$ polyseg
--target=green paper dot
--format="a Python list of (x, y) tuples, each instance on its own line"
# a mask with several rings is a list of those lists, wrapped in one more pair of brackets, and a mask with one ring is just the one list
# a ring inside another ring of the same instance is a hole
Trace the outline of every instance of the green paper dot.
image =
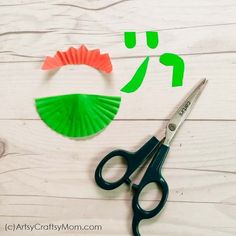
[(159, 40), (158, 36), (158, 32), (152, 31), (147, 31), (146, 34), (146, 38), (148, 47), (152, 49), (155, 49), (158, 45)]
[(124, 39), (126, 47), (130, 49), (135, 47), (136, 43), (136, 33), (134, 32), (124, 32)]

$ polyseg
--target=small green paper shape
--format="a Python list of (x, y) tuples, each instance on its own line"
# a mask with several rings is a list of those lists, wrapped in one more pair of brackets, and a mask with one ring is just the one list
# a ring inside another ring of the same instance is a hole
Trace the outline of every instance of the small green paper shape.
[(136, 43), (136, 33), (134, 32), (124, 32), (124, 36), (125, 46), (130, 49), (135, 47)]
[(158, 36), (158, 32), (152, 31), (147, 31), (146, 34), (146, 38), (148, 47), (152, 49), (155, 49), (158, 45), (159, 40)]
[(86, 94), (68, 94), (70, 95), (65, 95), (49, 97), (35, 99), (35, 104), (38, 112), (41, 118), (50, 128), (59, 133), (65, 136), (74, 138), (79, 137), (85, 137), (89, 136), (94, 135), (106, 127), (114, 118), (118, 111), (121, 101), (121, 97), (109, 96)]
[(139, 67), (132, 78), (121, 90), (123, 92), (127, 93), (131, 93), (137, 90), (141, 85), (144, 79), (146, 73), (149, 60), (149, 57), (146, 57), (145, 59)]
[(183, 81), (185, 66), (184, 62), (182, 58), (175, 54), (169, 53), (165, 53), (161, 55), (159, 61), (160, 59), (160, 63), (167, 66), (173, 66), (172, 81), (172, 87), (182, 86), (183, 82)]

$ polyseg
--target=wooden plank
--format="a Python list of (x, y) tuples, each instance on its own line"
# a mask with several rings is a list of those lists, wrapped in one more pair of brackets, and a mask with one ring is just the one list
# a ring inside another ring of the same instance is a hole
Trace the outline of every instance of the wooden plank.
[(130, 94), (124, 94), (119, 91), (130, 79), (140, 63), (140, 59), (133, 59), (119, 60), (114, 61), (114, 73), (110, 76), (103, 76), (98, 72), (85, 66), (69, 66), (61, 68), (57, 73), (52, 76), (46, 72), (40, 70), (40, 63), (0, 64), (0, 78), (1, 82), (0, 93), (1, 104), (0, 119), (40, 119), (35, 109), (33, 99), (36, 97), (40, 97), (70, 93), (92, 93), (123, 96), (120, 110), (116, 118), (119, 119), (164, 119), (169, 118), (175, 107), (201, 78), (205, 77), (210, 81), (200, 98), (198, 103), (189, 117), (191, 119), (236, 119), (236, 108), (235, 110), (236, 96), (235, 90), (236, 83), (234, 83), (236, 71), (235, 65), (233, 64), (236, 59), (236, 54), (230, 55), (209, 55), (190, 57), (184, 57), (187, 65), (184, 86), (175, 88), (171, 88), (171, 70), (158, 63), (156, 58), (151, 59), (146, 77), (142, 86), (137, 92)]
[[(152, 55), (159, 55), (165, 52), (172, 52), (187, 55), (204, 54), (231, 53), (235, 53), (235, 40), (236, 36), (235, 29), (236, 16), (234, 10), (235, 6), (233, 0), (224, 1), (220, 0), (216, 3), (213, 1), (200, 1), (196, 4), (186, 1), (149, 1), (148, 4), (145, 0), (137, 1), (113, 1), (93, 1), (93, 5), (85, 1), (79, 1), (70, 0), (65, 3), (62, 1), (50, 1), (45, 8), (45, 1), (30, 5), (23, 4), (20, 6), (19, 2), (1, 8), (1, 29), (0, 40), (1, 62), (24, 61), (35, 61), (42, 60), (46, 55), (54, 54), (57, 49), (66, 49), (70, 46), (76, 46), (85, 43), (93, 48), (98, 47), (105, 51), (109, 52), (113, 58), (119, 58)], [(156, 30), (160, 32), (160, 44), (156, 50), (147, 49), (144, 31), (148, 30)], [(132, 50), (127, 50), (124, 45), (123, 40), (123, 32), (127, 30), (133, 30), (138, 32), (137, 39), (137, 47)]]
[[(95, 185), (93, 175), (98, 162), (107, 152), (117, 148), (123, 148), (131, 151), (136, 149), (153, 134), (163, 126), (161, 121), (138, 121), (134, 122), (122, 121), (113, 122), (105, 131), (95, 138), (89, 140), (77, 141), (64, 138), (51, 131), (41, 121), (15, 121), (0, 121), (0, 134), (2, 145), (2, 155), (0, 169), (1, 178), (0, 193), (7, 196), (12, 194), (21, 195), (40, 195), (64, 197), (74, 197), (98, 199), (111, 198), (126, 199), (130, 198), (125, 187), (120, 190), (107, 192), (99, 190)], [(225, 204), (235, 204), (235, 169), (236, 137), (231, 136), (232, 130), (236, 130), (236, 122), (198, 122), (190, 121), (185, 124), (175, 140), (165, 164), (163, 174), (168, 181), (171, 190), (169, 201), (192, 202), (215, 202)], [(119, 173), (123, 167), (119, 164), (111, 167), (111, 172)], [(149, 195), (146, 199), (153, 200), (153, 196)]]
[[(33, 224), (37, 223), (44, 224), (49, 224), (49, 222), (55, 224), (62, 224), (101, 225), (102, 231), (78, 231), (75, 235), (82, 235), (86, 234), (97, 235), (131, 235), (131, 224), (132, 214), (130, 201), (106, 200), (77, 199), (69, 198), (59, 198), (24, 196), (10, 196), (7, 198), (1, 196), (1, 206), (2, 214), (0, 217), (0, 223), (12, 223), (13, 220), (18, 223), (26, 224)], [(225, 236), (230, 236), (235, 234), (235, 222), (233, 216), (233, 211), (232, 206), (228, 206), (219, 204), (212, 204), (208, 203), (202, 204), (194, 204), (186, 203), (184, 204), (169, 202), (160, 216), (156, 217), (151, 220), (145, 221), (140, 225), (140, 230), (143, 235), (166, 235), (170, 236), (174, 234), (177, 235), (191, 236), (200, 235), (206, 236), (210, 235)], [(47, 231), (47, 235), (66, 235), (73, 234), (73, 232), (59, 232)], [(35, 231), (28, 234), (33, 236), (38, 235), (44, 235), (45, 231), (39, 232)], [(1, 236), (14, 235), (11, 232), (5, 233), (1, 227)], [(23, 231), (25, 236), (30, 232)]]
[[(119, 95), (119, 91), (130, 79), (141, 62), (146, 55), (153, 55), (143, 87), (136, 93), (126, 95), (122, 93), (123, 101), (117, 119), (166, 119), (176, 104), (198, 79), (204, 77), (208, 78), (210, 82), (198, 105), (191, 114), (190, 119), (236, 119), (236, 112), (234, 105), (236, 101), (234, 77), (236, 71), (235, 62), (235, 15), (233, 11), (234, 6), (232, 1), (220, 1), (216, 3), (212, 1), (200, 1), (196, 6), (186, 1), (166, 2), (158, 1), (147, 3), (143, 1), (112, 1), (94, 1), (93, 7), (85, 1), (80, 2), (72, 1), (65, 3), (58, 1), (51, 1), (45, 9), (45, 2), (22, 2), (22, 6), (18, 1), (3, 5), (2, 24), (0, 39), (2, 47), (0, 57), (0, 77), (1, 83), (0, 92), (1, 104), (0, 119), (39, 119), (33, 105), (33, 97), (38, 96), (46, 96), (72, 92), (87, 92)], [(53, 76), (49, 76), (39, 69), (43, 58), (59, 49), (65, 49), (69, 46), (78, 45), (85, 42), (93, 48), (98, 47), (110, 53), (113, 59), (114, 69), (112, 76), (104, 76), (114, 82), (104, 83), (101, 75), (87, 68), (67, 67), (62, 69)], [(158, 62), (158, 55), (170, 51), (181, 54), (186, 62), (185, 87), (171, 89), (171, 69), (163, 66)], [(130, 29), (137, 30), (140, 39), (136, 49), (127, 51), (123, 43), (123, 32)], [(145, 30), (152, 29), (160, 30), (160, 44), (157, 50), (149, 50), (145, 43)], [(140, 22), (143, 16), (143, 4), (149, 13), (142, 25)], [(192, 20), (186, 20), (190, 14)], [(21, 14), (12, 14), (21, 11)], [(108, 19), (113, 15), (112, 21)], [(211, 18), (206, 16), (211, 13)], [(221, 18), (217, 17), (221, 12)], [(223, 42), (227, 39), (227, 44)], [(128, 10), (132, 7), (133, 11)]]
[[(44, 0), (14, 0), (0, 3), (1, 24), (0, 31), (0, 177), (0, 234), (4, 236), (21, 235), (39, 236), (45, 235), (45, 231), (4, 232), (5, 223), (82, 224), (102, 225), (102, 231), (64, 232), (47, 231), (47, 235), (131, 235), (130, 229), (132, 216), (131, 203), (132, 196), (127, 187), (123, 186), (113, 191), (104, 191), (98, 188), (94, 181), (94, 171), (98, 163), (105, 154), (116, 147), (134, 151), (152, 135), (156, 134), (161, 137), (164, 120), (169, 118), (174, 107), (200, 78), (207, 77), (209, 83), (195, 108), (174, 141), (163, 170), (163, 174), (170, 187), (170, 193), (166, 208), (160, 216), (141, 224), (142, 235), (230, 236), (236, 234), (235, 226), (236, 180), (235, 170), (236, 137), (235, 52), (236, 26), (235, 0), (200, 0), (196, 2), (185, 0), (148, 1), (142, 0), (127, 1), (123, 0), (79, 0), (53, 0), (49, 2)], [(93, 93), (122, 96), (122, 104), (116, 119), (104, 132), (93, 138), (86, 140), (73, 140), (65, 138), (53, 132), (40, 121), (33, 102), (34, 97), (57, 95), (66, 93)], [(85, 42), (90, 48), (101, 48), (102, 52), (110, 52), (114, 69), (112, 76), (105, 76), (85, 66), (76, 67), (70, 66), (63, 68), (56, 73), (48, 74), (39, 69), (45, 55), (53, 55), (57, 49), (65, 50), (70, 46), (77, 46)], [(171, 88), (171, 68), (164, 67), (158, 62), (160, 53), (171, 52), (181, 55), (186, 63), (186, 73), (183, 87)], [(139, 91), (133, 94), (122, 94), (118, 91), (127, 83), (143, 59), (147, 55), (152, 56), (144, 84)], [(132, 50), (126, 49), (123, 42), (123, 31), (133, 30), (137, 32), (137, 47)], [(151, 50), (146, 46), (145, 31), (154, 30), (159, 32), (159, 44), (157, 49)], [(149, 186), (141, 197), (141, 205), (151, 205), (159, 200), (160, 196)], [(119, 162), (114, 166), (108, 164), (108, 172), (119, 174), (126, 169)]]

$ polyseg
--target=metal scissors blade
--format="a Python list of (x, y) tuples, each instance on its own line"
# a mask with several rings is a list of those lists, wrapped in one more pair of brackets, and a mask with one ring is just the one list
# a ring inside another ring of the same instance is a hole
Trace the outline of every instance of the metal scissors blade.
[(185, 100), (182, 104), (177, 110), (167, 124), (166, 129), (166, 136), (164, 142), (165, 145), (169, 146), (173, 138), (180, 127), (190, 113), (198, 98), (205, 87), (207, 81), (208, 80), (204, 79), (202, 80), (201, 80), (193, 91)]

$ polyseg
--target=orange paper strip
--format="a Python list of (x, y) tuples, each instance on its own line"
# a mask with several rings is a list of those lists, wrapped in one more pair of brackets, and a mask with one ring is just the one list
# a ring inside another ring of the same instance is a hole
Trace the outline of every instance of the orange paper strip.
[(89, 50), (87, 48), (84, 44), (77, 49), (73, 47), (70, 47), (66, 52), (58, 51), (54, 57), (47, 56), (42, 66), (43, 71), (44, 70), (49, 70), (53, 69), (67, 65), (84, 64), (92, 67), (106, 73), (110, 73), (112, 70), (112, 66), (109, 54), (101, 54), (99, 49)]

